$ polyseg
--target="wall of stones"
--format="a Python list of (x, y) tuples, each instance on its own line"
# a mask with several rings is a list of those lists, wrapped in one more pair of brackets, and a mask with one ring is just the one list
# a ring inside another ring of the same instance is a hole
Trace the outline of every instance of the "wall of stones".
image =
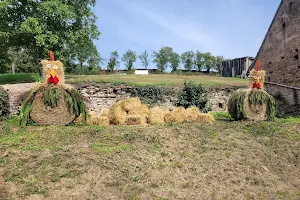
[(293, 89), (291, 88), (287, 88), (280, 86), (268, 84), (265, 84), (265, 87), (269, 94), (271, 94), (276, 100), (278, 108), (278, 113), (280, 116), (299, 115), (300, 115), (300, 90)]
[[(130, 98), (134, 88), (126, 85), (121, 84), (105, 83), (97, 83), (93, 84), (87, 83), (80, 83), (72, 86), (80, 91), (80, 93), (84, 96), (89, 112), (100, 113), (103, 109), (111, 107), (114, 103), (121, 99)], [(34, 87), (35, 83), (28, 83), (24, 84), (3, 85), (3, 88), (7, 90), (9, 95), (10, 113), (14, 115), (18, 114), (23, 99), (25, 99), (30, 90), (30, 89)], [(239, 88), (229, 87), (222, 88), (208, 88), (209, 93), (208, 96), (213, 111), (227, 111), (227, 102), (232, 92)], [(174, 108), (173, 103), (177, 100), (177, 95), (175, 92), (172, 96), (166, 96), (166, 102), (161, 105), (170, 108)]]

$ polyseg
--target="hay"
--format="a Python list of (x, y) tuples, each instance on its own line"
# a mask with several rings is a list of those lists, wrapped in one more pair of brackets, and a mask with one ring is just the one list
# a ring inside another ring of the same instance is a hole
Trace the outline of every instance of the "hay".
[(211, 124), (209, 125), (213, 124), (213, 123), (215, 120), (214, 116), (210, 114), (204, 113), (200, 113), (197, 118), (196, 121), (197, 122), (207, 124)]
[(47, 81), (47, 80), (50, 76), (50, 70), (47, 66), (47, 64), (51, 64), (52, 68), (56, 65), (58, 68), (56, 71), (55, 69), (56, 75), (59, 79), (59, 85), (63, 85), (65, 82), (65, 78), (64, 74), (63, 63), (60, 61), (59, 60), (55, 61), (42, 60), (41, 62), (43, 66), (42, 74), (44, 78), (44, 83), (48, 84)]
[(109, 120), (111, 124), (116, 125), (121, 125), (125, 124), (126, 118), (126, 111), (123, 110), (122, 105), (122, 101), (121, 103), (117, 103), (113, 105), (112, 106), (109, 111)]
[(87, 123), (90, 125), (104, 125), (106, 126), (110, 124), (110, 121), (108, 117), (102, 116), (98, 116), (90, 115), (92, 116), (88, 117)]
[(149, 115), (150, 111), (149, 107), (147, 105), (143, 104), (142, 104), (138, 107), (136, 107), (128, 112), (128, 115), (136, 115), (145, 116), (147, 117)]
[(198, 107), (193, 106), (188, 108), (187, 108), (185, 112), (186, 114), (185, 113), (185, 118), (184, 122), (190, 123), (195, 122), (196, 122), (198, 117), (201, 113)]
[(183, 123), (185, 119), (186, 111), (185, 113), (185, 108), (181, 107), (178, 107), (176, 108), (172, 111), (169, 113), (165, 114), (164, 119), (166, 123)]
[(167, 112), (165, 109), (159, 107), (155, 107), (150, 109), (149, 118), (149, 124), (154, 125), (163, 125), (164, 123), (164, 115), (168, 113)]
[(130, 116), (126, 116), (125, 125), (146, 125), (146, 122), (145, 117), (138, 115), (128, 115)]
[(240, 89), (241, 90), (236, 90), (230, 97), (228, 101), (228, 109), (229, 113), (233, 119), (238, 120), (244, 119), (246, 118), (246, 114), (244, 108), (244, 102), (245, 96), (247, 92), (248, 91), (244, 90)]
[(75, 117), (76, 117), (75, 113), (73, 113), (69, 112), (69, 110), (68, 106), (65, 101), (64, 94), (60, 93), (58, 103), (57, 101), (57, 106), (53, 107), (48, 106), (44, 104), (44, 93), (45, 92), (41, 91), (36, 94), (32, 103), (32, 108), (30, 114), (31, 119), (40, 125), (65, 125), (69, 124), (74, 121)]
[(100, 114), (102, 116), (108, 117), (109, 115), (109, 113), (110, 109), (106, 108), (102, 110)]
[(123, 109), (127, 112), (134, 110), (141, 106), (141, 102), (139, 98), (131, 98), (123, 100), (122, 100), (117, 103), (121, 104)]

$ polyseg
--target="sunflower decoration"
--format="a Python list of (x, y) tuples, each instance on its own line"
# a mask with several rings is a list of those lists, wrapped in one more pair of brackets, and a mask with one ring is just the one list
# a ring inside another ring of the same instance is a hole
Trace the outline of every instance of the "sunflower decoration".
[(274, 98), (270, 95), (264, 90), (264, 85), (265, 71), (260, 69), (260, 61), (258, 59), (256, 69), (251, 69), (249, 77), (249, 89), (240, 89), (234, 92), (231, 96), (228, 101), (228, 110), (232, 118), (236, 120), (248, 119), (253, 120), (259, 121), (268, 120), (274, 120), (276, 113), (276, 104)]
[(20, 126), (26, 126), (30, 120), (40, 125), (67, 125), (73, 122), (77, 118), (81, 115), (84, 123), (86, 122), (87, 110), (84, 100), (80, 93), (75, 89), (68, 85), (64, 84), (64, 70), (62, 62), (58, 60), (56, 61), (54, 60), (54, 56), (52, 51), (50, 51), (50, 60), (42, 60), (42, 71), (45, 78), (44, 82), (37, 84), (37, 86), (31, 90), (29, 94), (22, 104), (20, 111)]

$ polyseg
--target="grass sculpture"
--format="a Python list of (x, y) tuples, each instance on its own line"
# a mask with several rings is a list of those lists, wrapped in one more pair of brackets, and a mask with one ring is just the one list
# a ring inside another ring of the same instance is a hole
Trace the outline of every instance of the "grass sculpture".
[(260, 70), (260, 60), (258, 60), (256, 69), (251, 70), (249, 78), (250, 88), (248, 89), (241, 89), (234, 92), (229, 99), (228, 104), (228, 110), (232, 118), (236, 120), (251, 119), (249, 120), (262, 121), (267, 120), (271, 121), (274, 120), (276, 113), (276, 104), (274, 98), (270, 95), (264, 90), (264, 81), (265, 71)]
[(54, 56), (50, 50), (50, 61), (42, 60), (43, 68), (43, 74), (46, 79), (48, 75), (49, 77), (44, 82), (39, 84), (31, 90), (29, 94), (22, 104), (20, 111), (20, 125), (23, 127), (27, 125), (30, 120), (35, 122), (40, 125), (67, 125), (73, 122), (77, 117), (82, 116), (82, 120), (85, 124), (87, 115), (87, 109), (82, 96), (77, 90), (69, 86), (64, 84), (64, 75), (63, 64), (59, 61), (54, 61)]

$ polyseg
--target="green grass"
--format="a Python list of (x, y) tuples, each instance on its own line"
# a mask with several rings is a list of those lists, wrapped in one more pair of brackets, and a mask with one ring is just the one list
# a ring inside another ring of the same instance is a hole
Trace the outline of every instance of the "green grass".
[(134, 85), (183, 85), (185, 80), (191, 80), (204, 85), (213, 86), (226, 86), (230, 85), (235, 86), (247, 86), (248, 82), (246, 80), (238, 78), (230, 78), (214, 76), (203, 75), (187, 76), (183, 75), (161, 74), (152, 74), (148, 75), (90, 75), (66, 76), (66, 83), (91, 82), (105, 82), (120, 83), (124, 83)]
[(38, 79), (39, 75), (34, 73), (19, 73), (17, 74), (0, 74), (0, 85), (3, 84), (10, 84), (23, 83), (27, 83), (36, 82)]
[(217, 120), (213, 125), (190, 124), (141, 127), (135, 126), (46, 126), (29, 126), (23, 129), (17, 126), (17, 119), (11, 118), (0, 122), (0, 197), (7, 199), (33, 199), (32, 194), (51, 199), (68, 199), (72, 193), (72, 198), (81, 199), (105, 199), (113, 196), (117, 199), (179, 199), (215, 199), (300, 199), (299, 179), (300, 175), (300, 118), (277, 119), (273, 122), (232, 121), (227, 113), (217, 112), (213, 114)]

